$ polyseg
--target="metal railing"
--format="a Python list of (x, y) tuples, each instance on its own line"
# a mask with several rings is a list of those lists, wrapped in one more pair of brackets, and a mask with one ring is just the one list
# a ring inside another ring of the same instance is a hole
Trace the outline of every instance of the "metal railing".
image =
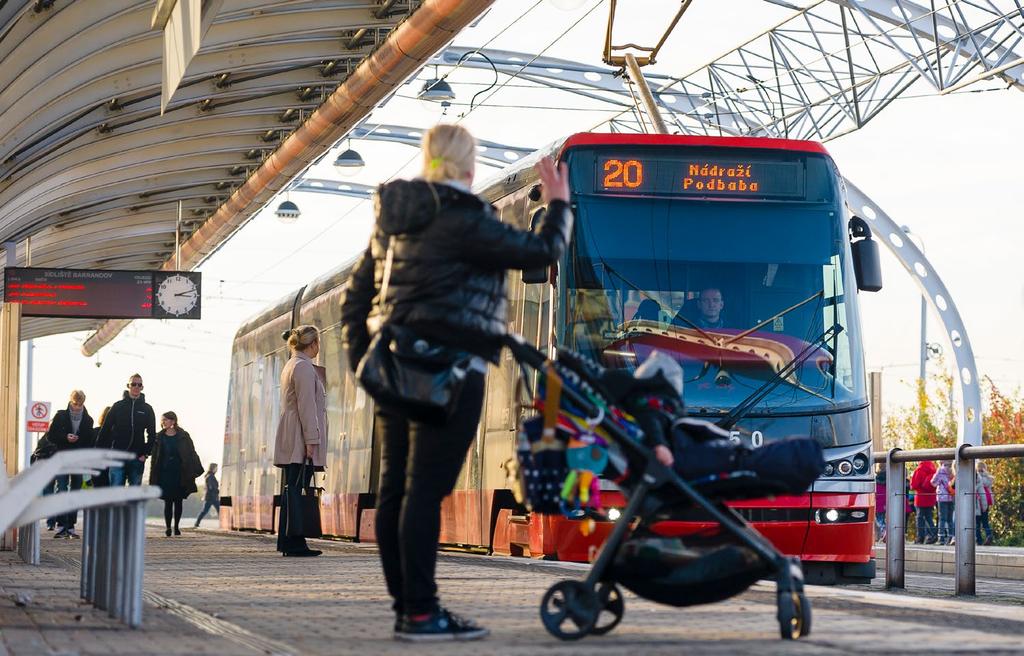
[(40, 565), (40, 534), (38, 522), (33, 522), (28, 525), (17, 528), (17, 552), (24, 562), (31, 565)]
[(906, 463), (929, 460), (952, 461), (956, 463), (957, 475), (954, 491), (954, 523), (955, 593), (959, 595), (976, 595), (975, 512), (975, 477), (974, 460), (983, 459), (1024, 457), (1024, 444), (981, 446), (962, 445), (956, 448), (943, 448), (906, 451), (896, 448), (886, 453), (875, 453), (873, 461), (886, 464), (886, 588), (905, 588), (905, 550), (906, 526), (905, 499)]
[(84, 527), (82, 541), (81, 574), (81, 596), (95, 606), (108, 611), (111, 617), (117, 618), (133, 628), (140, 626), (142, 621), (146, 499), (141, 499), (114, 506), (84, 509)]

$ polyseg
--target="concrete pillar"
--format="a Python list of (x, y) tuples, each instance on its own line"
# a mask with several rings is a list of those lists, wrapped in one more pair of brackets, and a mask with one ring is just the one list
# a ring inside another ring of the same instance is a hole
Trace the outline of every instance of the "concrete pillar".
[[(0, 306), (0, 449), (6, 468), (7, 478), (13, 477), (18, 472), (19, 442), (18, 420), (20, 356), (20, 335), (21, 305), (3, 302)], [(0, 536), (0, 550), (12, 550), (16, 548), (15, 530), (11, 529)], [(15, 266), (16, 244), (8, 242), (4, 244), (6, 252), (5, 266)]]

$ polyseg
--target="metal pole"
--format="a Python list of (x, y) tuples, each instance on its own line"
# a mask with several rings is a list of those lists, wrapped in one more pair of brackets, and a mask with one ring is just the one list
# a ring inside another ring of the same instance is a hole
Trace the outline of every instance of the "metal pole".
[(928, 356), (926, 324), (927, 318), (927, 301), (922, 295), (920, 305), (920, 331), (919, 380), (923, 390), (926, 379), (926, 364)]
[(905, 463), (894, 461), (893, 455), (901, 450), (895, 447), (888, 452), (886, 459), (886, 579), (886, 589), (905, 587), (905, 499)]
[(975, 461), (964, 458), (963, 448), (968, 445), (961, 445), (957, 450), (955, 462), (956, 474), (954, 499), (955, 571), (955, 587), (957, 595), (975, 595), (975, 557)]
[(175, 236), (175, 269), (180, 271), (180, 243), (182, 214), (182, 202), (180, 199), (177, 204), (177, 216)]
[(643, 105), (655, 128), (656, 133), (661, 134), (668, 134), (668, 130), (638, 63), (632, 53), (627, 53), (624, 57), (628, 74), (633, 83), (637, 85)]

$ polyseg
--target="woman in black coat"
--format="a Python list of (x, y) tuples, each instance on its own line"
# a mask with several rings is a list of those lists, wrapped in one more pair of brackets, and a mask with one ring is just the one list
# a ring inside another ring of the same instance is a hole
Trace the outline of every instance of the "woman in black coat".
[(172, 512), (173, 514), (173, 535), (182, 535), (179, 528), (183, 500), (191, 494), (197, 492), (195, 479), (204, 473), (204, 469), (195, 450), (193, 442), (189, 434), (178, 426), (178, 419), (176, 413), (169, 411), (160, 416), (162, 429), (156, 436), (150, 466), (150, 485), (160, 485), (161, 497), (164, 501), (164, 513), (167, 537), (172, 535)]
[(350, 367), (355, 371), (372, 338), (371, 326), (400, 326), (420, 338), (465, 351), (474, 356), (450, 420), (440, 425), (413, 420), (402, 407), (377, 406), (375, 432), (383, 447), (381, 481), (377, 497), (376, 535), (387, 585), (397, 616), (395, 638), (408, 641), (483, 638), (488, 631), (441, 608), (434, 579), (442, 500), (453, 490), (467, 451), (476, 433), (482, 406), (487, 361), (497, 364), (507, 326), (506, 270), (547, 267), (559, 261), (569, 242), (573, 219), (569, 206), (567, 172), (546, 158), (537, 165), (547, 210), (534, 232), (522, 231), (500, 221), (491, 205), (470, 191), (475, 169), (476, 142), (464, 127), (438, 124), (423, 138), (423, 178), (390, 182), (378, 188), (376, 225), (369, 246), (352, 270), (342, 307), (342, 334)]

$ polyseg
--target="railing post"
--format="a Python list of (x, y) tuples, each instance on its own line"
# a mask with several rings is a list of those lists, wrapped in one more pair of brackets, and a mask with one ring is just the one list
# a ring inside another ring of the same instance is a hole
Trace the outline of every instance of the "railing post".
[(92, 535), (94, 530), (93, 509), (89, 508), (83, 510), (83, 522), (81, 560), (80, 591), (80, 596), (86, 600), (91, 601), (91, 583), (90, 578), (94, 569), (91, 560), (94, 551), (91, 545)]
[(144, 500), (133, 503), (130, 509), (134, 517), (134, 526), (130, 536), (132, 569), (130, 583), (130, 600), (129, 607), (130, 611), (127, 620), (130, 627), (137, 628), (142, 624), (142, 611), (143, 601), (142, 597), (144, 577), (144, 559), (146, 504)]
[(110, 511), (112, 516), (111, 545), (111, 588), (108, 596), (109, 602), (107, 609), (111, 617), (119, 618), (121, 609), (124, 574), (123, 541), (123, 515), (121, 507), (112, 507)]
[(955, 568), (955, 589), (957, 595), (968, 595), (972, 596), (976, 595), (975, 566), (976, 551), (975, 545), (975, 464), (973, 459), (968, 459), (963, 456), (963, 448), (970, 445), (963, 444), (957, 448), (955, 457), (956, 473), (954, 502)]
[(905, 529), (905, 463), (893, 461), (893, 456), (901, 449), (893, 448), (888, 452), (886, 459), (886, 588), (905, 588)]

